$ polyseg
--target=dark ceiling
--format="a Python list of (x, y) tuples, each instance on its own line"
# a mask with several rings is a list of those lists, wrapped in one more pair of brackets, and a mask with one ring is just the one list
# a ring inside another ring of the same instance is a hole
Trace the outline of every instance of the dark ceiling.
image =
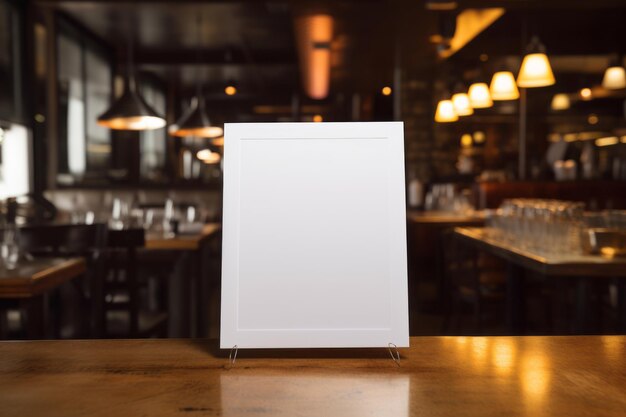
[(131, 2), (109, 1), (43, 1), (37, 3), (45, 7), (52, 7), (86, 28), (115, 49), (122, 64), (126, 60), (126, 49), (131, 39), (135, 46), (134, 59), (139, 69), (153, 72), (166, 80), (177, 84), (184, 90), (191, 90), (198, 79), (204, 83), (208, 91), (218, 91), (230, 80), (235, 80), (243, 97), (256, 94), (272, 94), (288, 96), (300, 90), (298, 60), (294, 37), (293, 17), (305, 11), (329, 12), (335, 19), (334, 39), (331, 46), (332, 56), (332, 92), (350, 92), (377, 89), (392, 81), (394, 30), (387, 17), (391, 10), (386, 1), (356, 1), (334, 2), (322, 7), (313, 7), (303, 2), (253, 2), (145, 1)]
[[(438, 31), (440, 14), (425, 9), (423, 0), (345, 0), (324, 2), (299, 0), (265, 1), (138, 0), (133, 2), (121, 0), (36, 0), (37, 5), (54, 9), (82, 25), (112, 47), (123, 66), (130, 38), (135, 46), (135, 61), (141, 70), (153, 73), (177, 88), (184, 95), (192, 94), (196, 81), (202, 82), (208, 95), (218, 101), (224, 98), (222, 88), (230, 79), (237, 83), (239, 90), (236, 100), (259, 104), (278, 103), (286, 108), (296, 92), (306, 102), (300, 86), (300, 74), (294, 34), (294, 17), (305, 12), (324, 12), (334, 16), (335, 28), (331, 49), (331, 96), (320, 104), (339, 99), (346, 100), (353, 93), (374, 93), (393, 82), (394, 66), (402, 67), (406, 81), (428, 82), (438, 77), (446, 66), (458, 72), (499, 65), (503, 59), (517, 60), (523, 48), (524, 34), (539, 34), (549, 50), (556, 73), (599, 74), (605, 67), (610, 53), (624, 49), (623, 37), (620, 32), (626, 15), (626, 0), (459, 0), (460, 10), (466, 7), (506, 7), (505, 14), (444, 64), (436, 58), (436, 49), (428, 37)], [(489, 56), (486, 64), (478, 60), (481, 53)]]

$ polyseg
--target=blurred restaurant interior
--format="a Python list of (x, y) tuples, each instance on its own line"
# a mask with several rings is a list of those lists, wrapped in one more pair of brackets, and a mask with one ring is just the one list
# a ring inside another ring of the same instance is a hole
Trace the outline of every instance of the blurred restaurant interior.
[(336, 1), (0, 0), (0, 188), (2, 231), (0, 279), (0, 339), (26, 339), (219, 337), (223, 134), (224, 122), (404, 121), (410, 321), (410, 335), (517, 335), (622, 334), (626, 332), (626, 72), (624, 68), (626, 2), (618, 0), (340, 0)]

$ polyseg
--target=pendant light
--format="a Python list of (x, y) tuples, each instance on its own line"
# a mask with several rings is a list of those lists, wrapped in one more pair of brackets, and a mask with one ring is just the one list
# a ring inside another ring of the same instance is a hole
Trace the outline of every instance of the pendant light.
[(458, 116), (468, 116), (473, 114), (474, 112), (473, 108), (470, 103), (469, 97), (464, 88), (462, 84), (457, 84), (455, 91), (455, 94), (453, 94), (451, 99), (453, 103), (454, 109)]
[(446, 99), (444, 100), (440, 100), (437, 106), (435, 116), (435, 121), (441, 123), (454, 122), (458, 120), (458, 116), (455, 110), (452, 100)]
[(622, 89), (626, 88), (626, 71), (623, 66), (621, 57), (618, 55), (616, 55), (610, 59), (609, 65), (605, 71), (602, 82), (602, 87), (611, 90)]
[(177, 122), (176, 124), (172, 125), (169, 131), (171, 135), (179, 137), (194, 136), (208, 138), (216, 138), (223, 135), (223, 129), (212, 124), (207, 114), (205, 102), (200, 89), (198, 89), (198, 93), (193, 97), (189, 108)]
[[(199, 72), (197, 78), (197, 86), (196, 96), (192, 98), (190, 107), (175, 124), (170, 127), (169, 132), (171, 135), (179, 137), (192, 136), (211, 138), (215, 138), (223, 135), (223, 129), (212, 124), (206, 110), (205, 100), (202, 93), (202, 89)], [(198, 66), (200, 63), (199, 59), (200, 51), (200, 37), (201, 21), (199, 16), (198, 21)]]
[(493, 101), (515, 100), (519, 98), (519, 91), (513, 75), (510, 71), (498, 71), (493, 76), (490, 85), (490, 94)]
[(568, 95), (563, 93), (559, 93), (554, 95), (551, 102), (551, 109), (556, 111), (569, 109), (571, 104), (570, 99)]
[(487, 84), (483, 82), (476, 82), (471, 85), (468, 91), (468, 94), (471, 106), (476, 109), (483, 108), (488, 108), (493, 106), (493, 101)]
[(99, 116), (97, 120), (97, 124), (115, 130), (134, 130), (136, 131), (158, 129), (164, 127), (166, 123), (165, 119), (159, 115), (148, 104), (138, 92), (132, 62), (132, 41), (129, 41), (127, 71), (127, 75), (124, 81), (124, 87), (122, 96), (114, 102), (110, 108), (104, 113)]
[(527, 49), (527, 53), (524, 57), (517, 79), (517, 86), (524, 88), (532, 88), (549, 86), (555, 84), (555, 78), (548, 58), (546, 54), (546, 48), (540, 41), (538, 37), (534, 36), (531, 41)]

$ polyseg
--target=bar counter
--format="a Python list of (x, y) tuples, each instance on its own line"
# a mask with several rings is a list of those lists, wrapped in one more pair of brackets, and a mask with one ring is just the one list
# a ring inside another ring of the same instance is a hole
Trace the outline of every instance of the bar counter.
[(623, 416), (626, 409), (626, 336), (576, 336), (571, 337), (423, 337), (411, 339), (411, 348), (401, 350), (400, 367), (393, 362), (387, 349), (341, 350), (290, 350), (240, 351), (234, 366), (229, 365), (228, 352), (218, 351), (216, 342), (199, 340), (123, 340), (0, 342), (0, 415), (5, 417), (32, 415), (59, 416), (164, 416), (183, 415), (232, 416), (441, 416), (566, 415)]

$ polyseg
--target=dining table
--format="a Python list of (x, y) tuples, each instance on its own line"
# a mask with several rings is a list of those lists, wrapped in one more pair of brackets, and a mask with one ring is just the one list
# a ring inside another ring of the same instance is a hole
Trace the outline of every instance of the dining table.
[[(618, 297), (618, 315), (620, 330), (626, 332), (626, 257), (609, 257), (579, 252), (557, 253), (542, 252), (523, 247), (515, 242), (509, 242), (497, 237), (491, 229), (482, 227), (456, 227), (454, 231), (455, 238), (479, 250), (487, 252), (504, 260), (508, 263), (506, 299), (507, 322), (510, 333), (519, 334), (526, 331), (525, 308), (525, 284), (526, 276), (529, 271), (547, 280), (551, 280), (559, 284), (574, 284), (575, 311), (572, 332), (580, 334), (585, 333), (589, 330), (588, 317), (589, 313), (588, 302), (590, 286), (600, 280), (612, 279), (617, 280)], [(565, 285), (557, 285), (559, 289)]]
[(86, 260), (80, 257), (68, 258), (51, 258), (41, 257), (39, 258), (25, 258), (20, 260), (14, 269), (0, 268), (0, 308), (7, 308), (16, 307), (25, 309), (27, 324), (27, 337), (32, 338), (43, 338), (46, 334), (46, 296), (52, 291), (64, 283), (80, 276), (86, 272)]
[(234, 362), (228, 350), (219, 350), (217, 341), (204, 339), (84, 340), (0, 342), (0, 414), (4, 417), (39, 415), (51, 417), (93, 416), (270, 416), (277, 417), (340, 416), (345, 417), (382, 416), (424, 416), (457, 417), (462, 415), (488, 417), (513, 416), (574, 416), (623, 417), (626, 409), (626, 336), (583, 336), (449, 337), (411, 337), (409, 348), (399, 348), (400, 361), (392, 361), (387, 347), (360, 349), (310, 349), (240, 350)]

